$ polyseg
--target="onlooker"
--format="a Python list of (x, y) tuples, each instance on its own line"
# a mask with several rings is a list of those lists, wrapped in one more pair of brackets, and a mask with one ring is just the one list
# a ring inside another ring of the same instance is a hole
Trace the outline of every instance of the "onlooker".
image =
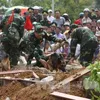
[(39, 8), (40, 9), (38, 6), (34, 6), (33, 9), (33, 15), (36, 20), (36, 22), (40, 22), (42, 20), (42, 16), (39, 12)]
[(65, 21), (69, 26), (71, 23), (71, 21), (68, 14), (66, 13), (64, 13), (62, 17), (66, 18), (65, 19)]
[(82, 11), (79, 15), (79, 18), (78, 19), (74, 21), (74, 23), (82, 26), (82, 20), (84, 16), (84, 13)]
[(91, 11), (87, 8), (85, 8), (84, 11), (84, 16), (82, 20), (82, 24), (85, 20), (85, 22), (89, 21), (87, 22), (92, 22), (92, 21), (89, 16), (90, 12)]
[(96, 30), (99, 31), (100, 31), (100, 20), (97, 20), (97, 25)]
[(55, 35), (55, 31), (57, 26), (57, 24), (53, 22), (50, 27), (51, 27), (51, 28), (52, 33), (51, 31), (52, 35)]
[(50, 9), (49, 8), (48, 13), (47, 19), (52, 23), (55, 18), (54, 17), (52, 14), (52, 10)]
[(98, 21), (100, 18), (100, 9), (95, 9), (96, 14), (97, 18)]
[(65, 23), (65, 20), (62, 16), (61, 18), (60, 12), (61, 11), (57, 10), (55, 12), (55, 18), (53, 22), (57, 23), (57, 26), (60, 27)]
[[(64, 39), (65, 38), (64, 34), (61, 33), (61, 28), (59, 27), (57, 27), (55, 31), (56, 34), (54, 36), (59, 39)], [(56, 50), (57, 53), (61, 53), (62, 51), (62, 49), (60, 48)]]
[(41, 25), (47, 27), (49, 27), (51, 23), (47, 18), (48, 14), (48, 12), (47, 11), (43, 11), (42, 15), (43, 13), (43, 20), (40, 21)]

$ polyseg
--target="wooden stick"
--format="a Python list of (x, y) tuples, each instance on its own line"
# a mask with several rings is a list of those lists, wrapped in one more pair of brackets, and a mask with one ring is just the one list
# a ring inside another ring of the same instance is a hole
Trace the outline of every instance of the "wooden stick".
[(60, 82), (55, 85), (51, 87), (52, 90), (57, 89), (72, 81), (80, 77), (89, 72), (91, 71), (86, 68), (81, 71), (76, 73), (77, 74), (72, 75), (69, 77)]
[(49, 95), (51, 95), (63, 98), (73, 100), (89, 100), (91, 99), (80, 97), (76, 96), (63, 93), (54, 91), (54, 92)]

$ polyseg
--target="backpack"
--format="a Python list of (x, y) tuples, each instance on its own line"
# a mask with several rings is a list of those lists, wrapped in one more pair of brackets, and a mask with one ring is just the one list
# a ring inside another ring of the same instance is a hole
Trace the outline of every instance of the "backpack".
[(9, 29), (8, 27), (8, 32), (7, 37), (12, 40), (19, 41), (20, 39), (20, 34), (17, 28), (16, 23), (12, 22), (10, 25)]

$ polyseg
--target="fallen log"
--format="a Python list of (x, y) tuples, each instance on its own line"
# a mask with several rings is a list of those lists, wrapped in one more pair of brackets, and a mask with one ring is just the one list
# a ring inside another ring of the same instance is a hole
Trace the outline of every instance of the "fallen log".
[(59, 92), (54, 91), (53, 93), (50, 93), (50, 95), (63, 98), (65, 99), (76, 100), (89, 100), (91, 99), (80, 97), (72, 95)]

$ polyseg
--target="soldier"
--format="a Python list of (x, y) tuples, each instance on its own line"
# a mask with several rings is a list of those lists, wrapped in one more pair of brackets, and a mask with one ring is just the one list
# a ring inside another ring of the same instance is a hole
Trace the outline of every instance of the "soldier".
[(14, 11), (11, 16), (8, 16), (3, 19), (1, 23), (2, 29), (2, 30), (4, 33), (5, 34), (3, 38), (2, 37), (2, 42), (6, 53), (9, 54), (11, 65), (12, 66), (17, 65), (18, 60), (19, 56), (20, 55), (18, 46), (19, 42), (23, 35), (24, 31), (24, 20), (20, 15), (21, 10), (17, 8), (15, 8)]
[(97, 46), (98, 42), (97, 44), (97, 40), (93, 32), (87, 27), (82, 27), (74, 29), (71, 35), (72, 35), (71, 45), (70, 48), (71, 52), (70, 56), (71, 58), (69, 62), (72, 63), (75, 58), (75, 52), (77, 44), (80, 44), (81, 48), (80, 49), (80, 59), (79, 59), (81, 64), (84, 66), (88, 66), (90, 62), (91, 64), (93, 56), (93, 55)]
[(42, 26), (47, 26), (48, 28), (51, 24), (51, 22), (47, 19), (48, 13), (47, 11), (43, 11), (43, 20), (40, 21), (40, 22)]
[(28, 49), (29, 53), (28, 51), (29, 54), (27, 62), (28, 61), (27, 65), (28, 63), (28, 65), (32, 63), (31, 62), (34, 56), (37, 62), (36, 63), (37, 66), (42, 66), (47, 67), (47, 61), (46, 63), (47, 58), (43, 55), (43, 51), (41, 50), (40, 45), (42, 42), (44, 38), (50, 41), (61, 42), (61, 39), (57, 39), (51, 35), (50, 35), (43, 31), (43, 27), (41, 25), (37, 24), (36, 26), (35, 24), (35, 31), (29, 34), (29, 35), (26, 40), (24, 40), (21, 44), (22, 46), (25, 42), (26, 43), (25, 47), (25, 49), (27, 44)]

